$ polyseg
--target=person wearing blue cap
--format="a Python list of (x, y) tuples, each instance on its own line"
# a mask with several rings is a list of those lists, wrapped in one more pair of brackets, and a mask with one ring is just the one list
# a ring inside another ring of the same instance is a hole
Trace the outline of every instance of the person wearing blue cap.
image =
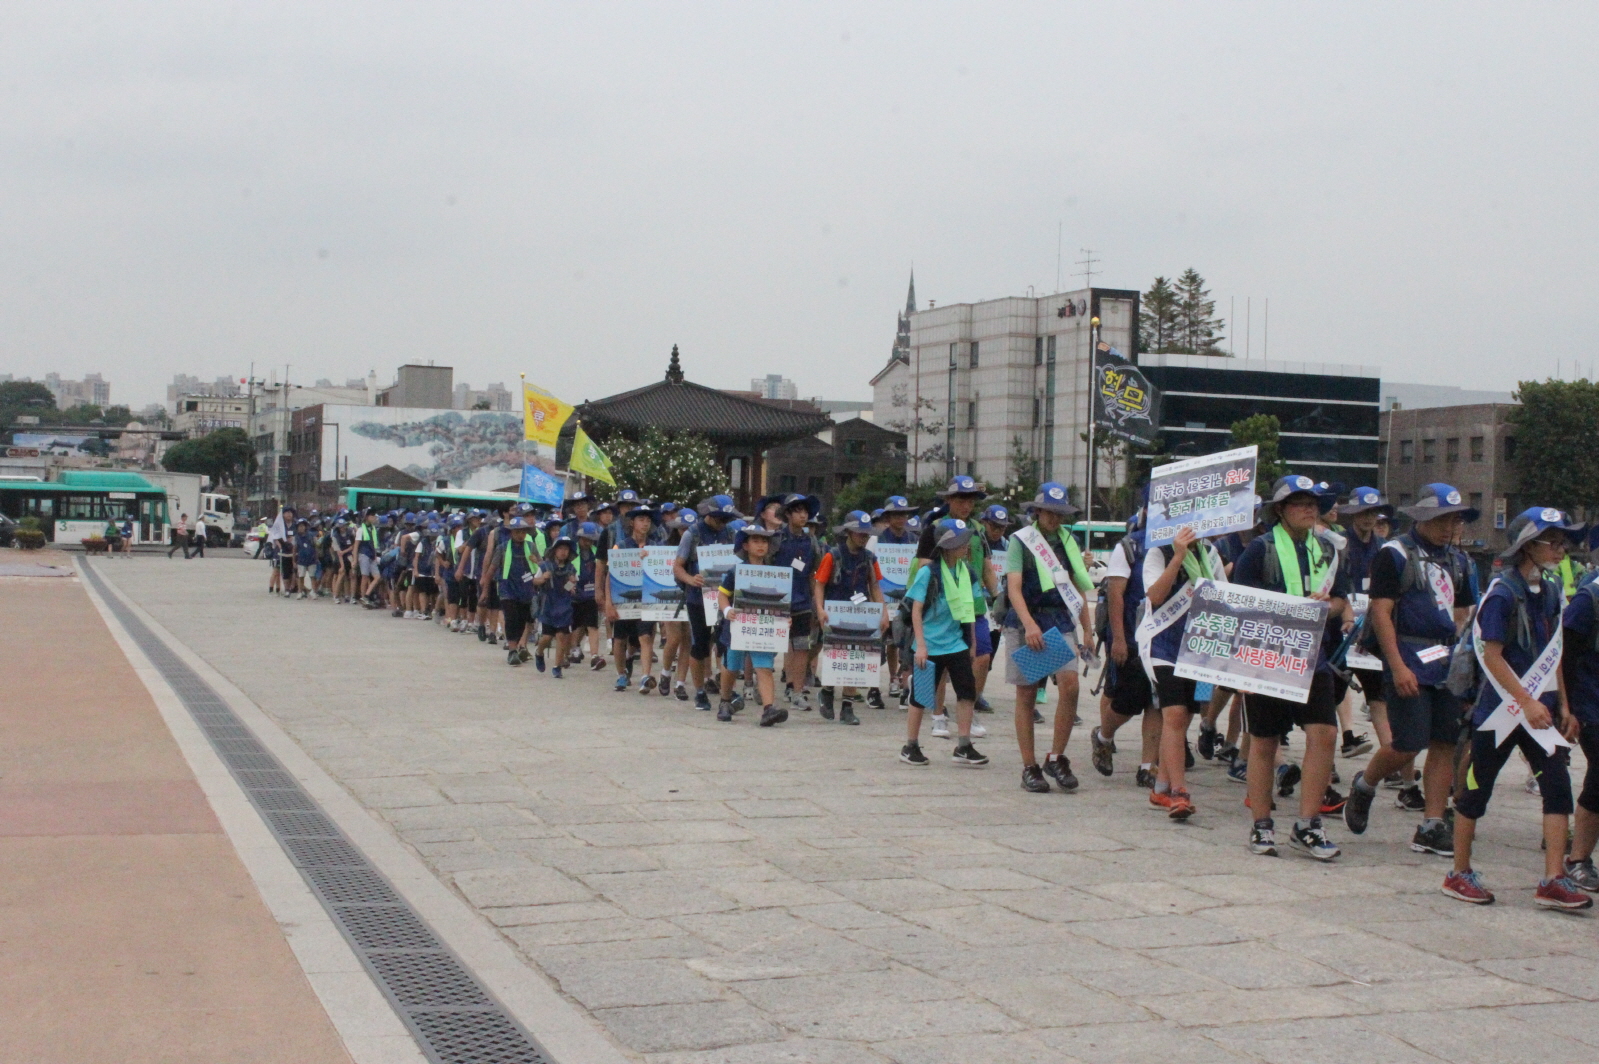
[(1005, 563), (1008, 608), (1003, 627), (1008, 660), (1006, 682), (1016, 687), (1015, 726), (1023, 768), (1021, 786), (1030, 793), (1049, 793), (1049, 778), (1064, 792), (1076, 791), (1079, 783), (1064, 752), (1074, 723), (1079, 689), (1078, 671), (1070, 661), (1054, 674), (1059, 691), (1049, 755), (1041, 769), (1037, 761), (1034, 734), (1035, 706), (1042, 681), (1027, 683), (1014, 656), (1023, 644), (1035, 651), (1043, 650), (1045, 630), (1054, 629), (1080, 648), (1075, 661), (1082, 661), (1081, 646), (1091, 630), (1087, 596), (1094, 588), (1078, 544), (1063, 526), (1077, 512), (1064, 485), (1051, 481), (1040, 485), (1038, 495), (1026, 506), (1035, 522), (1011, 535)]
[(679, 543), (673, 565), (674, 579), (689, 595), (689, 664), (695, 708), (709, 712), (711, 688), (718, 678), (711, 661), (716, 634), (701, 606), (705, 580), (700, 568), (699, 548), (703, 546), (727, 546), (734, 543), (737, 531), (731, 525), (742, 518), (732, 497), (721, 493), (700, 501), (695, 507), (700, 519), (685, 531)]
[[(968, 547), (977, 528), (963, 518), (945, 517), (933, 524), (935, 555), (918, 568), (904, 599), (910, 604), (915, 668), (919, 671), (933, 663), (935, 687), (946, 678), (957, 699), (957, 736), (951, 762), (959, 767), (984, 767), (990, 760), (972, 745), (976, 691), (972, 665), (972, 632), (980, 605), (985, 601), (972, 578), (966, 560)], [(901, 762), (920, 767), (930, 763), (919, 747), (919, 732), (924, 706), (913, 692), (907, 712), (907, 741), (900, 754)]]
[[(879, 632), (888, 625), (888, 615), (882, 608), (881, 573), (874, 554), (866, 547), (872, 531), (870, 517), (863, 511), (851, 511), (835, 530), (841, 539), (823, 554), (815, 569), (813, 584), (815, 616), (824, 630), (830, 623), (825, 605), (826, 601), (877, 604), (880, 612)], [(845, 687), (839, 693), (840, 701), (839, 722), (848, 725), (859, 725), (853, 709), (852, 694), (855, 688)], [(823, 719), (833, 720), (835, 698), (833, 688), (823, 686), (819, 695), (820, 713)], [(884, 708), (877, 687), (870, 687), (869, 693), (877, 696), (875, 708)]]
[[(732, 722), (735, 709), (733, 695), (735, 679), (742, 674), (747, 662), (753, 670), (763, 709), (759, 727), (770, 727), (788, 720), (789, 710), (776, 704), (775, 679), (776, 654), (769, 652), (745, 651), (731, 648), (731, 624), (722, 623), (719, 640), (723, 649), (723, 668), (721, 673), (717, 721)], [(737, 531), (734, 542), (737, 561), (725, 574), (719, 587), (718, 600), (724, 622), (732, 618), (738, 565), (765, 566), (779, 532), (752, 523)]]
[(456, 553), (455, 577), (459, 590), (460, 604), (458, 612), (460, 631), (467, 633), (477, 633), (482, 641), (479, 613), (479, 582), (481, 574), (481, 557), (478, 552), (482, 522), (481, 512), (474, 509), (467, 513), (458, 534)]
[(618, 692), (626, 691), (631, 683), (631, 657), (635, 645), (641, 665), (640, 694), (649, 694), (655, 688), (655, 678), (652, 674), (655, 640), (655, 622), (632, 619), (623, 620), (610, 596), (608, 573), (608, 558), (610, 549), (635, 549), (650, 545), (654, 514), (637, 501), (637, 493), (628, 491), (634, 498), (623, 500), (631, 504), (616, 525), (622, 530), (609, 545), (603, 535), (597, 553), (596, 586), (606, 618), (610, 623), (612, 631), (612, 647), (617, 673), (614, 689)]
[(593, 504), (593, 498), (585, 492), (580, 490), (565, 498), (563, 502), (563, 511), (567, 517), (558, 533), (576, 541), (578, 531), (584, 523), (589, 522)]
[[(1463, 705), (1447, 686), (1453, 646), (1474, 602), (1468, 575), (1471, 562), (1455, 544), (1463, 526), (1480, 518), (1476, 509), (1462, 503), (1460, 492), (1448, 484), (1436, 483), (1423, 486), (1418, 504), (1403, 511), (1416, 522), (1410, 532), (1386, 543), (1370, 562), (1366, 584), (1370, 600), (1367, 617), (1375, 638), (1371, 641), (1384, 662), (1378, 701), (1385, 707), (1386, 727), (1382, 745), (1355, 779), (1343, 813), (1347, 828), (1356, 835), (1365, 833), (1376, 788), (1390, 774), (1401, 773), (1408, 778), (1417, 755), (1427, 752), (1423, 791), (1425, 815), (1410, 844), (1413, 851), (1449, 857), (1453, 852), (1453, 834), (1443, 819), (1450, 794)], [(1376, 492), (1356, 488), (1354, 522), (1374, 522), (1374, 512), (1382, 505)]]
[(504, 617), (507, 664), (515, 668), (531, 658), (527, 643), (534, 624), (534, 611), (537, 599), (535, 581), (541, 561), (534, 551), (527, 520), (519, 515), (507, 520), (505, 528), (508, 538), (501, 544), (496, 555), (489, 560), (488, 570), (498, 586), (499, 604)]
[[(1135, 638), (1144, 592), (1145, 537), (1141, 526), (1142, 507), (1128, 524), (1128, 532), (1111, 551), (1102, 585), (1105, 595), (1103, 618), (1096, 616), (1108, 654), (1099, 725), (1090, 732), (1092, 766), (1104, 777), (1114, 774), (1115, 736), (1133, 718), (1142, 716), (1142, 746), (1140, 763), (1135, 778), (1138, 787), (1153, 788), (1156, 782), (1155, 762), (1158, 758), (1162, 730), (1160, 714), (1153, 711), (1153, 689)], [(1142, 490), (1147, 498), (1147, 481)]]
[(973, 658), (977, 695), (975, 707), (978, 713), (992, 713), (993, 709), (985, 697), (986, 684), (992, 667), (994, 646), (993, 629), (1002, 621), (1004, 610), (1002, 603), (1005, 591), (1003, 575), (1004, 560), (1008, 547), (1008, 532), (1012, 519), (1010, 511), (1001, 504), (991, 504), (980, 514), (979, 523), (981, 544), (979, 548), (991, 583), (985, 583), (989, 593), (986, 611), (979, 617), (980, 632), (976, 633), (978, 650), (987, 650)]
[[(1583, 752), (1586, 768), (1583, 782), (1575, 803), (1575, 822), (1570, 854), (1563, 867), (1567, 877), (1586, 892), (1599, 892), (1599, 874), (1592, 857), (1599, 838), (1599, 579), (1590, 574), (1579, 586), (1562, 615), (1562, 638), (1561, 685), (1568, 707), (1578, 726), (1577, 740)], [(1585, 540), (1591, 544), (1595, 530), (1591, 528)]]
[[(918, 566), (935, 557), (936, 522), (946, 516), (965, 521), (976, 529), (975, 512), (977, 505), (988, 493), (985, 487), (971, 476), (957, 475), (938, 494), (943, 502), (924, 516), (917, 552), (918, 562), (913, 564), (911, 574), (913, 580)], [(965, 563), (981, 600), (973, 633), (974, 678), (979, 667), (985, 676), (994, 651), (987, 614), (987, 605), (998, 593), (998, 579), (989, 566), (986, 537), (974, 533), (965, 552)], [(943, 709), (943, 694), (939, 693), (933, 721), (933, 735), (948, 737), (948, 721)], [(986, 729), (979, 725), (975, 733), (979, 738), (986, 734)]]
[(1566, 910), (1591, 908), (1593, 900), (1567, 877), (1563, 861), (1574, 803), (1564, 747), (1580, 736), (1580, 722), (1570, 711), (1560, 676), (1563, 595), (1558, 573), (1560, 559), (1583, 527), (1558, 508), (1533, 507), (1516, 516), (1505, 532), (1510, 545), (1498, 556), (1504, 567), (1485, 593), (1472, 627), (1476, 664), (1485, 675), (1472, 714), (1470, 766), (1455, 803), (1453, 870), (1445, 877), (1442, 893), (1466, 902), (1486, 905), (1495, 899), (1471, 863), (1477, 821), (1485, 814), (1498, 775), (1513, 752), (1520, 749), (1539, 783), (1541, 797), (1544, 874), (1533, 895), (1536, 905)]
[(546, 667), (545, 654), (554, 642), (556, 654), (552, 672), (552, 678), (563, 679), (563, 667), (567, 660), (572, 636), (575, 598), (578, 587), (578, 571), (573, 561), (574, 541), (560, 535), (551, 545), (547, 556), (539, 562), (533, 584), (540, 589), (538, 618), (540, 630), (534, 654), (534, 665), (539, 672), (544, 672)]
[(579, 525), (574, 540), (576, 547), (574, 564), (578, 572), (578, 583), (573, 602), (573, 631), (571, 664), (582, 664), (585, 637), (588, 642), (590, 654), (589, 663), (592, 672), (604, 669), (605, 661), (602, 651), (596, 584), (597, 557), (596, 546), (601, 534), (599, 526), (593, 522), (586, 521)]
[[(1350, 492), (1346, 501), (1338, 507), (1339, 516), (1346, 522), (1347, 535), (1342, 557), (1348, 572), (1354, 603), (1364, 596), (1369, 603), (1373, 563), (1388, 541), (1378, 530), (1380, 518), (1392, 515), (1393, 510), (1377, 489), (1358, 485)], [(1391, 739), (1384, 700), (1382, 671), (1353, 667), (1349, 670), (1364, 697), (1379, 745), (1388, 745)], [(1370, 739), (1346, 729), (1341, 751), (1344, 757), (1355, 757), (1370, 751)], [(1366, 649), (1376, 651), (1375, 628), (1368, 609), (1367, 618), (1362, 630), (1360, 645)]]
[[(1341, 851), (1327, 836), (1321, 818), (1330, 783), (1337, 740), (1336, 698), (1327, 637), (1316, 653), (1316, 663), (1307, 700), (1302, 703), (1250, 693), (1244, 696), (1250, 747), (1246, 771), (1253, 822), (1248, 846), (1256, 855), (1276, 855), (1272, 796), (1280, 741), (1296, 724), (1306, 733), (1306, 748), (1300, 769), (1304, 783), (1300, 799), (1300, 814), (1289, 836), (1289, 845), (1312, 858), (1326, 862), (1335, 859)], [(1265, 505), (1270, 531), (1252, 541), (1235, 564), (1232, 579), (1235, 584), (1331, 603), (1332, 609), (1340, 612), (1348, 602), (1348, 581), (1332, 542), (1316, 530), (1319, 516), (1330, 508), (1331, 500), (1317, 492), (1315, 482), (1304, 476), (1291, 474), (1277, 480)], [(1278, 791), (1285, 797), (1286, 783)]]
[(784, 699), (787, 708), (811, 711), (807, 682), (814, 639), (811, 582), (815, 566), (821, 553), (820, 543), (808, 526), (810, 519), (821, 510), (817, 497), (791, 493), (783, 499), (782, 515), (786, 523), (775, 545), (771, 565), (792, 568), (792, 613), (790, 619), (790, 648), (784, 659)]
[(378, 517), (369, 510), (362, 517), (356, 533), (356, 563), (360, 581), (357, 593), (369, 607), (375, 605), (374, 599), (379, 576), (377, 563), (378, 553)]

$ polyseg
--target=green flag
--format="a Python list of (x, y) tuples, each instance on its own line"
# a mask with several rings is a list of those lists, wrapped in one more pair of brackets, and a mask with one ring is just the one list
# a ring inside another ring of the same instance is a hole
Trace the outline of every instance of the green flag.
[(615, 481), (610, 471), (610, 460), (593, 442), (578, 424), (576, 431), (569, 466), (570, 470), (615, 486)]

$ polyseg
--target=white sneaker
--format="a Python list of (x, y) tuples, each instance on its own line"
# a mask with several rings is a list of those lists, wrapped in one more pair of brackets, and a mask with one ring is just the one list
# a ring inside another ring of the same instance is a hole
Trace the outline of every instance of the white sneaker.
[(985, 726), (975, 721), (973, 721), (970, 727), (970, 738), (981, 738), (988, 736), (988, 731)]
[(415, 611), (408, 610), (403, 613), (403, 619), (414, 619), (415, 615)]
[(933, 737), (942, 738), (949, 738), (950, 734), (948, 717), (936, 715), (932, 717), (932, 728), (931, 733)]

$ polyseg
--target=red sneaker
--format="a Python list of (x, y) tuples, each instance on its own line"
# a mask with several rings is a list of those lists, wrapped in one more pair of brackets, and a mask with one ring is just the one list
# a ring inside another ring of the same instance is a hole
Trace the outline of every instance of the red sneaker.
[(1168, 815), (1171, 820), (1184, 821), (1193, 815), (1196, 810), (1189, 794), (1185, 791), (1176, 791), (1169, 796), (1168, 809)]
[(1153, 806), (1170, 810), (1173, 801), (1172, 796), (1169, 792), (1159, 792), (1151, 790), (1149, 794), (1149, 802)]
[(1535, 901), (1539, 906), (1565, 910), (1580, 910), (1592, 907), (1593, 899), (1584, 893), (1568, 877), (1562, 876), (1554, 879), (1541, 882), (1535, 893)]
[(1469, 869), (1463, 872), (1449, 872), (1442, 887), (1442, 892), (1459, 900), (1475, 904), (1491, 904), (1495, 900), (1493, 895), (1483, 884), (1481, 874)]

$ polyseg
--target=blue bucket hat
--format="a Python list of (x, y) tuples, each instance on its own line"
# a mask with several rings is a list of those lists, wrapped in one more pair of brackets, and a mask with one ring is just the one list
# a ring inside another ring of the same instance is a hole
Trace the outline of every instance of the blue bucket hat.
[(1556, 508), (1532, 507), (1517, 515), (1509, 524), (1506, 533), (1509, 544), (1505, 550), (1499, 554), (1499, 559), (1507, 561), (1513, 559), (1526, 545), (1550, 529), (1558, 529), (1564, 534), (1569, 546), (1579, 546), (1582, 541), (1582, 532), (1586, 526), (1582, 523), (1574, 521), (1569, 514)]
[(855, 510), (846, 514), (844, 521), (833, 530), (838, 533), (856, 533), (871, 535), (873, 531), (870, 515), (861, 510)]
[(906, 526), (907, 530), (919, 532), (921, 530), (922, 524), (920, 517), (913, 513), (908, 517)]
[(1001, 504), (993, 504), (984, 509), (980, 519), (985, 522), (1002, 526), (1007, 526), (1011, 519), (1009, 511)]
[(1376, 510), (1382, 515), (1392, 517), (1393, 507), (1385, 500), (1376, 488), (1365, 486), (1357, 486), (1350, 493), (1346, 502), (1339, 507), (1340, 517), (1352, 516)]
[(934, 524), (935, 546), (941, 549), (956, 549), (968, 543), (975, 531), (975, 524), (961, 519), (947, 517), (939, 520)]
[(1332, 508), (1335, 496), (1319, 490), (1317, 483), (1304, 475), (1290, 474), (1276, 480), (1271, 497), (1263, 501), (1271, 508), (1274, 515), (1278, 507), (1291, 497), (1300, 494), (1308, 495), (1316, 502), (1319, 514), (1327, 514)]
[(886, 499), (883, 506), (879, 512), (884, 516), (899, 513), (916, 514), (916, 507), (910, 505), (904, 496), (894, 495)]
[(506, 523), (505, 527), (510, 531), (527, 531), (529, 526), (525, 519), (520, 516), (512, 516)]
[(598, 525), (593, 522), (584, 522), (577, 528), (577, 538), (597, 541), (601, 535), (601, 531)]
[(718, 516), (725, 520), (731, 520), (742, 516), (737, 509), (734, 499), (730, 496), (723, 494), (718, 494), (700, 501), (695, 508), (700, 516)]
[(796, 493), (792, 493), (785, 496), (782, 501), (783, 511), (785, 515), (794, 508), (803, 505), (811, 517), (818, 517), (821, 513), (821, 502), (815, 495), (803, 495)]
[(745, 524), (736, 534), (734, 544), (735, 550), (742, 549), (750, 537), (764, 538), (769, 542), (780, 534), (778, 531), (768, 529), (756, 524)]
[(1080, 509), (1070, 503), (1067, 489), (1057, 482), (1050, 481), (1040, 485), (1039, 492), (1033, 501), (1027, 504), (1026, 508), (1029, 512), (1044, 511), (1055, 513), (1063, 517), (1071, 517), (1080, 513)]
[(937, 494), (943, 499), (960, 496), (979, 498), (985, 497), (988, 493), (987, 489), (972, 477), (961, 475), (953, 478), (945, 488)]
[(1421, 486), (1415, 505), (1400, 508), (1400, 512), (1418, 522), (1454, 513), (1461, 513), (1468, 524), (1474, 522), (1480, 518), (1480, 511), (1463, 502), (1461, 493), (1451, 485), (1440, 483), (1432, 483)]
[(624, 488), (617, 493), (615, 501), (617, 504), (626, 503), (638, 503), (643, 501), (641, 495), (636, 490), (629, 488)]

